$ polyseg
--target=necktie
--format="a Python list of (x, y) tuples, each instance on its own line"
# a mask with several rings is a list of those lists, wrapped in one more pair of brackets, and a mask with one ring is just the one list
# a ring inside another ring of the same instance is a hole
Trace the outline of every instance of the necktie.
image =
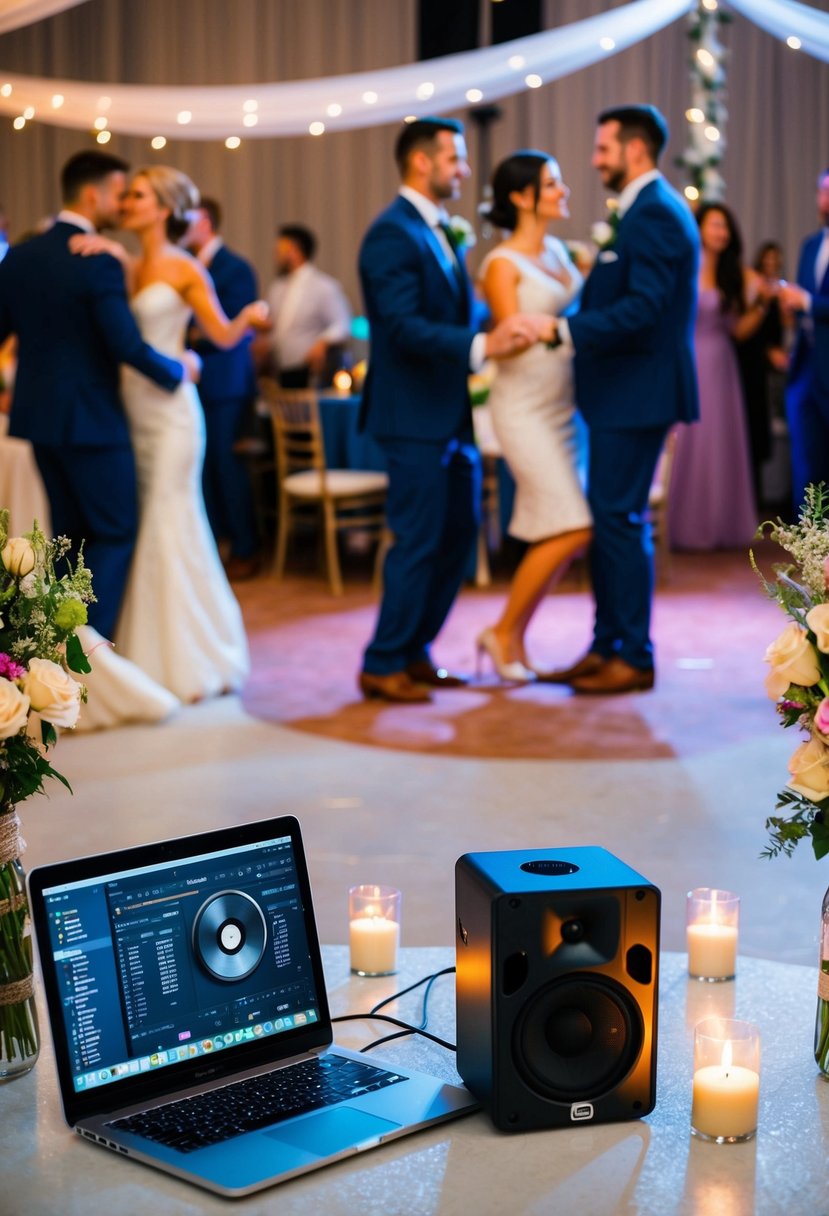
[(823, 238), (818, 251), (815, 266), (815, 287), (819, 291), (829, 263), (829, 229), (824, 229)]

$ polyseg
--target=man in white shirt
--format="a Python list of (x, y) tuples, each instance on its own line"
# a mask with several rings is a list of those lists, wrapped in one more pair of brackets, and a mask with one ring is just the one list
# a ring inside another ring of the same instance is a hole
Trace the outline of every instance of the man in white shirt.
[(314, 233), (302, 225), (286, 224), (278, 228), (274, 253), (277, 277), (270, 288), (268, 298), (273, 324), (271, 339), (273, 357), (280, 384), (287, 389), (328, 384), (341, 359), (342, 349), (350, 335), (351, 311), (343, 289), (337, 280), (319, 270), (313, 263), (317, 242)]

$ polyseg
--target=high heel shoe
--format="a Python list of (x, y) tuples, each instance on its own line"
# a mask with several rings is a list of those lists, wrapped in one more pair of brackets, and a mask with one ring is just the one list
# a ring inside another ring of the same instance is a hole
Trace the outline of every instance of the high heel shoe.
[(527, 683), (536, 679), (535, 673), (518, 660), (506, 661), (503, 656), (501, 645), (492, 628), (487, 628), (476, 638), (476, 670), (479, 677), (482, 672), (482, 660), (484, 653), (488, 656), (494, 670), (501, 680), (512, 683)]

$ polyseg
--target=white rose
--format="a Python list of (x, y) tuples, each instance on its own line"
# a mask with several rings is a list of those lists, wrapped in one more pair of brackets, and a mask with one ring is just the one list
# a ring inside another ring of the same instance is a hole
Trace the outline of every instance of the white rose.
[(809, 687), (817, 683), (820, 678), (820, 670), (815, 650), (809, 641), (806, 632), (793, 621), (766, 650), (765, 661), (771, 665), (772, 670), (766, 678), (765, 686), (770, 698), (776, 700), (783, 696), (790, 684)]
[(614, 237), (614, 231), (612, 226), (606, 221), (597, 221), (592, 225), (590, 230), (591, 238), (596, 245), (603, 246), (611, 242)]
[(821, 604), (810, 609), (806, 616), (807, 624), (815, 636), (817, 648), (824, 653), (829, 653), (829, 604)]
[(23, 688), (30, 700), (33, 709), (40, 713), (45, 720), (57, 727), (73, 727), (76, 723), (80, 712), (81, 696), (81, 686), (61, 667), (50, 660), (33, 658), (29, 663), (29, 669), (23, 680)]
[(26, 723), (30, 704), (30, 698), (21, 692), (17, 685), (5, 678), (0, 678), (0, 739), (8, 739), (19, 733)]
[(20, 537), (9, 539), (0, 556), (7, 571), (14, 577), (21, 577), (27, 575), (35, 568), (36, 556), (34, 548), (28, 540)]

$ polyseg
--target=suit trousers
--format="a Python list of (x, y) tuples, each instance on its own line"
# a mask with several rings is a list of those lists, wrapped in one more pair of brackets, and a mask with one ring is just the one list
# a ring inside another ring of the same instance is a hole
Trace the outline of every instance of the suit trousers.
[(809, 483), (829, 482), (829, 395), (817, 386), (811, 362), (807, 362), (787, 386), (785, 398), (790, 447), (793, 505), (796, 518), (804, 499), (805, 488)]
[(34, 453), (49, 500), (54, 535), (69, 537), (75, 555), (83, 541), (84, 563), (91, 572), (96, 602), (89, 605), (89, 622), (104, 638), (112, 638), (125, 589), (137, 533), (138, 511), (134, 457), (131, 448), (65, 448), (35, 444)]
[(233, 451), (249, 402), (244, 398), (216, 399), (203, 399), (206, 440), (203, 475), (203, 487), (206, 510), (211, 528), (216, 540), (229, 540), (231, 557), (251, 558), (257, 550), (258, 540), (249, 473), (244, 461)]
[(470, 436), (441, 442), (379, 439), (388, 467), (387, 523), (395, 540), (386, 558), (383, 573), (383, 594), (375, 633), (364, 654), (364, 671), (382, 676), (405, 669), (411, 663), (430, 659), (429, 646), (440, 630), (461, 587), (471, 547), (477, 535), (480, 516), (481, 467), (479, 454)]
[(588, 497), (594, 520), (594, 531), (590, 557), (591, 573), (596, 609), (593, 649), (607, 659), (615, 654), (634, 667), (647, 670), (653, 666), (653, 649), (650, 637), (650, 616), (654, 582), (652, 541), (646, 515), (649, 492), (659, 455), (669, 426), (663, 425), (640, 429), (599, 429), (590, 433)]

